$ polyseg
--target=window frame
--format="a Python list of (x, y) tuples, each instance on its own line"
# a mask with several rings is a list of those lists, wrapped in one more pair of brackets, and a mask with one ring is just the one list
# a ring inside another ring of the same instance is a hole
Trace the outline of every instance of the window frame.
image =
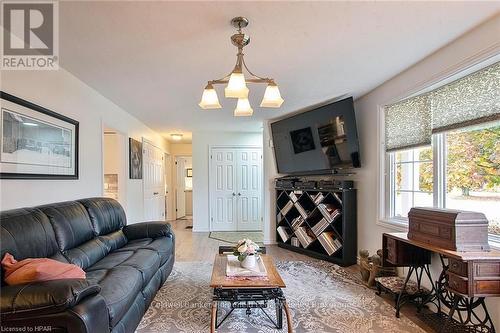
[(426, 163), (430, 162), (433, 164), (433, 181), (435, 175), (434, 160), (434, 149), (431, 143), (430, 147), (433, 154), (433, 160), (416, 160), (415, 157), (415, 148), (406, 150), (412, 152), (412, 156), (411, 161), (397, 161), (396, 156), (397, 152), (387, 153), (388, 157), (387, 157), (389, 165), (388, 182), (388, 188), (389, 204), (388, 217), (391, 219), (396, 219), (404, 221), (407, 221), (407, 218), (401, 217), (395, 215), (396, 207), (396, 198), (395, 196), (398, 191), (396, 187), (395, 181), (395, 177), (397, 170), (397, 166), (405, 164), (411, 164), (412, 168), (412, 190), (398, 190), (401, 192), (412, 193), (412, 203), (414, 206), (415, 198), (415, 193), (432, 193), (433, 199), (433, 206), (435, 206), (434, 200), (436, 193), (436, 186), (434, 186), (434, 180), (433, 183), (433, 190), (429, 192), (419, 190), (415, 190), (415, 185), (414, 181), (415, 173), (415, 168), (418, 163)]

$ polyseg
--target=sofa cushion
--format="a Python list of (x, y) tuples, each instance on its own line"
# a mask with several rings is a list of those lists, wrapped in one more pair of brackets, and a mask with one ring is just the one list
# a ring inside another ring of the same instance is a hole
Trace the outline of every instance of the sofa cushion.
[[(52, 257), (58, 254), (58, 248), (54, 233), (49, 220), (43, 212), (35, 208), (22, 208), (1, 212), (0, 217), (0, 242), (1, 250), (0, 257), (3, 258), (6, 252), (10, 253), (17, 259)], [(4, 273), (2, 269), (1, 283), (4, 285)]]
[(94, 231), (88, 214), (84, 207), (79, 203), (75, 201), (70, 201), (68, 202), (57, 203), (38, 207), (40, 208), (48, 217), (53, 228), (59, 248), (63, 252), (69, 249), (71, 249), (93, 238), (94, 238)]
[(98, 239), (99, 239), (110, 248), (111, 252), (122, 247), (126, 245), (127, 243), (127, 239), (124, 234), (122, 230), (117, 230), (119, 231), (112, 232), (106, 235), (99, 236)]
[(120, 204), (116, 200), (109, 198), (90, 198), (79, 200), (79, 201), (86, 209), (90, 217), (91, 222), (97, 235), (106, 235), (121, 229), (126, 225), (126, 216), (124, 211)]
[[(100, 287), (96, 284), (91, 283), (87, 280), (83, 279), (67, 279), (65, 280), (56, 280), (12, 286), (7, 286), (2, 288), (0, 312), (2, 320), (9, 317), (14, 318), (26, 315), (32, 315), (56, 313), (72, 307), (88, 296), (99, 293)], [(1, 331), (4, 332), (3, 325)]]
[(64, 255), (69, 262), (78, 266), (85, 269), (92, 265), (106, 256), (111, 250), (109, 245), (98, 238), (94, 238), (75, 247), (71, 249), (64, 251)]
[(110, 323), (112, 327), (117, 324), (128, 310), (142, 289), (142, 280), (141, 273), (133, 267), (129, 266), (117, 266), (109, 269), (100, 269), (87, 271), (87, 280), (91, 283), (97, 283), (101, 288), (100, 294), (104, 299), (108, 310)]
[(160, 265), (160, 256), (157, 251), (150, 249), (135, 249), (137, 250), (118, 251), (112, 252), (102, 259), (87, 269), (87, 272), (91, 272), (97, 270), (109, 270), (116, 267), (132, 267), (141, 273), (141, 282), (143, 287), (148, 284), (151, 278), (156, 272)]
[(128, 242), (125, 246), (115, 251), (117, 252), (134, 250), (143, 249), (148, 249), (157, 251), (160, 257), (160, 265), (163, 265), (170, 257), (174, 253), (173, 244), (173, 239), (170, 237), (161, 237), (155, 239), (147, 238), (135, 240)]

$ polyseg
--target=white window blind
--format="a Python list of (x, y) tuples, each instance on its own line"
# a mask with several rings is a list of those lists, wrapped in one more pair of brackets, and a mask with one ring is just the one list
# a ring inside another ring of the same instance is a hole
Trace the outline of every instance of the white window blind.
[(385, 142), (387, 151), (407, 149), (430, 144), (432, 133), (442, 132), (496, 120), (500, 120), (500, 61), (483, 69), (422, 95), (416, 96), (385, 107)]

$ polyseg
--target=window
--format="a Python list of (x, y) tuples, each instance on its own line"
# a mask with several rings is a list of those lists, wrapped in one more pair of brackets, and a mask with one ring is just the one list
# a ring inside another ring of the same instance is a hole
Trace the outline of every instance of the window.
[(408, 217), (409, 208), (417, 206), (424, 207), (440, 207), (481, 212), (485, 214), (489, 221), (489, 233), (500, 237), (500, 122), (491, 122), (484, 124), (432, 135), (433, 146), (410, 149), (387, 153), (387, 161), (390, 166), (386, 183), (389, 189), (386, 198), (389, 202), (387, 214), (389, 218), (403, 219)]
[(393, 209), (392, 216), (397, 217), (407, 217), (409, 211), (411, 207), (420, 206), (433, 206), (433, 172), (432, 151), (431, 147), (420, 148), (407, 150), (392, 153), (393, 166), (391, 169), (393, 173), (393, 194), (392, 198), (393, 204)]
[(383, 186), (384, 196), (380, 203), (381, 217), (395, 221), (397, 226), (406, 223), (409, 211), (413, 207), (430, 207), (447, 208), (480, 212), (484, 213), (489, 222), (489, 232), (492, 239), (500, 244), (500, 55), (472, 66), (459, 73), (450, 76), (417, 94), (384, 106), (381, 122), (384, 132), (384, 144), (385, 156), (381, 161), (383, 173)]
[(489, 230), (491, 234), (500, 235), (500, 122), (484, 126), (468, 128), (451, 132), (445, 134), (446, 164), (446, 180), (445, 207), (449, 208), (482, 212), (489, 219)]

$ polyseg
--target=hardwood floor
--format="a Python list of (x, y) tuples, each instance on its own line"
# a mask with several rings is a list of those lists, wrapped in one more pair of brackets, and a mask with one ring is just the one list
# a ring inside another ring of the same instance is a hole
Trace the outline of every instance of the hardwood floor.
[[(176, 262), (213, 262), (216, 254), (220, 245), (228, 245), (228, 243), (209, 238), (209, 233), (192, 232), (192, 229), (187, 229), (186, 226), (192, 226), (192, 220), (188, 219), (179, 219), (181, 220), (170, 221), (176, 237), (176, 242), (175, 257)], [(267, 253), (273, 256), (274, 260), (293, 261), (315, 261), (316, 259), (297, 253), (280, 248), (275, 245), (266, 245)], [(414, 322), (420, 327), (427, 332), (435, 332), (418, 318), (415, 307), (411, 306), (404, 306), (401, 312)], [(358, 274), (359, 270), (357, 264), (346, 268), (354, 274)], [(390, 305), (394, 305), (393, 299), (385, 295), (381, 295)]]
[[(218, 247), (221, 245), (229, 245), (228, 243), (209, 238), (209, 232), (192, 232), (192, 229), (186, 229), (186, 226), (192, 225), (192, 220), (186, 219), (169, 221), (173, 228), (176, 238), (175, 260), (181, 262), (194, 262), (198, 261), (207, 262), (213, 262), (214, 256), (218, 251)], [(275, 245), (268, 245), (267, 248), (268, 254), (272, 255), (275, 260), (289, 260), (293, 261), (308, 260), (317, 260), (306, 256), (280, 248)]]

